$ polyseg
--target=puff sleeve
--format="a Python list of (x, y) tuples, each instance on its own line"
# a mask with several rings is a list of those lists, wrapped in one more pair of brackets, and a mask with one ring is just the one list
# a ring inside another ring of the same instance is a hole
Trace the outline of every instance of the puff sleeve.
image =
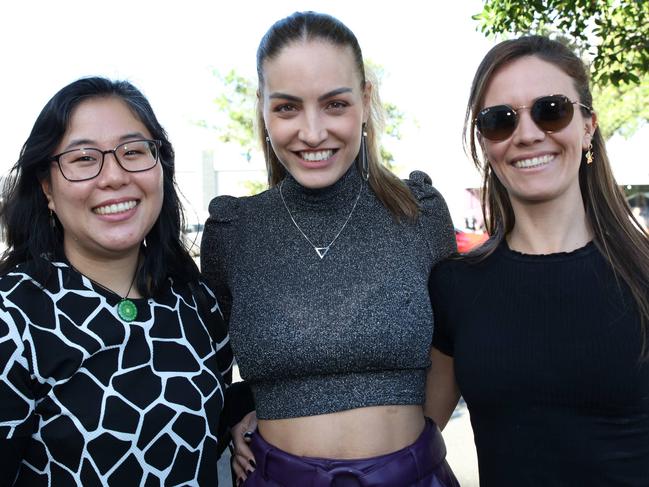
[(445, 200), (439, 192), (433, 187), (430, 177), (422, 171), (413, 171), (405, 182), (419, 203), (421, 212), (418, 223), (428, 245), (430, 253), (433, 259), (433, 265), (444, 259), (457, 251), (454, 228)]

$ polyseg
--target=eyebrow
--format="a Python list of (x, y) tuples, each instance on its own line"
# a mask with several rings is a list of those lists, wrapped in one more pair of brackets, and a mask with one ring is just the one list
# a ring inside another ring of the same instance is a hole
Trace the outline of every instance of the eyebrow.
[[(79, 139), (74, 139), (67, 144), (63, 150), (64, 151), (76, 146), (84, 145), (90, 148), (94, 145), (97, 145), (97, 142), (92, 139), (83, 138)], [(139, 139), (148, 139), (143, 133), (139, 132), (132, 132), (122, 135), (118, 140), (120, 144), (128, 140), (136, 138)]]
[[(351, 93), (353, 89), (346, 87), (341, 87), (328, 92), (322, 95), (317, 98), (318, 101), (323, 101), (329, 98), (337, 96), (344, 93)], [(276, 92), (269, 95), (269, 99), (282, 99), (297, 102), (301, 102), (304, 100), (302, 98), (292, 95), (280, 92)]]

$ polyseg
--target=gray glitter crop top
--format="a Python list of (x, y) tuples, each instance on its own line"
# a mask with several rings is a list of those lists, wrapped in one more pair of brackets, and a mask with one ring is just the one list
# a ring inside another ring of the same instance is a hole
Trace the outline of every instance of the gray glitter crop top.
[[(416, 223), (397, 223), (353, 167), (331, 187), (316, 190), (304, 188), (288, 175), (283, 183), (281, 196), (278, 186), (253, 197), (217, 197), (210, 203), (210, 216), (205, 227), (201, 253), (203, 275), (217, 295), (229, 325), (231, 341), (242, 377), (251, 384), (259, 419), (274, 419), (309, 416), (368, 406), (422, 404), (433, 328), (432, 314), (427, 284), (433, 266), (455, 250), (453, 227), (446, 204), (424, 173), (414, 172), (406, 182), (420, 204), (422, 213)], [(295, 225), (288, 212), (314, 245), (328, 245), (344, 224), (361, 190), (360, 198), (347, 224), (322, 260)]]

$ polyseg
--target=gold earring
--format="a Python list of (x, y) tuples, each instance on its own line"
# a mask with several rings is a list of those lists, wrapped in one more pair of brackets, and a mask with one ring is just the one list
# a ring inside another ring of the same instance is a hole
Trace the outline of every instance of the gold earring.
[(589, 146), (585, 155), (587, 164), (589, 164), (589, 165), (593, 163), (592, 142)]

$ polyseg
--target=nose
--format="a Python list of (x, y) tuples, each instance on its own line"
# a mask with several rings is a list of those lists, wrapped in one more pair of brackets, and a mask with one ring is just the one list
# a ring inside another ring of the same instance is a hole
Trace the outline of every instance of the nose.
[(104, 159), (102, 168), (98, 178), (99, 185), (103, 187), (119, 187), (128, 183), (130, 176), (128, 172), (121, 167), (116, 158), (114, 152), (108, 152), (104, 154)]
[(298, 134), (299, 140), (311, 147), (316, 147), (326, 140), (328, 135), (327, 130), (319, 113), (306, 113), (301, 127)]
[(528, 145), (541, 141), (545, 138), (546, 134), (534, 121), (531, 116), (529, 109), (518, 110), (518, 123), (513, 135), (513, 141), (515, 144)]

